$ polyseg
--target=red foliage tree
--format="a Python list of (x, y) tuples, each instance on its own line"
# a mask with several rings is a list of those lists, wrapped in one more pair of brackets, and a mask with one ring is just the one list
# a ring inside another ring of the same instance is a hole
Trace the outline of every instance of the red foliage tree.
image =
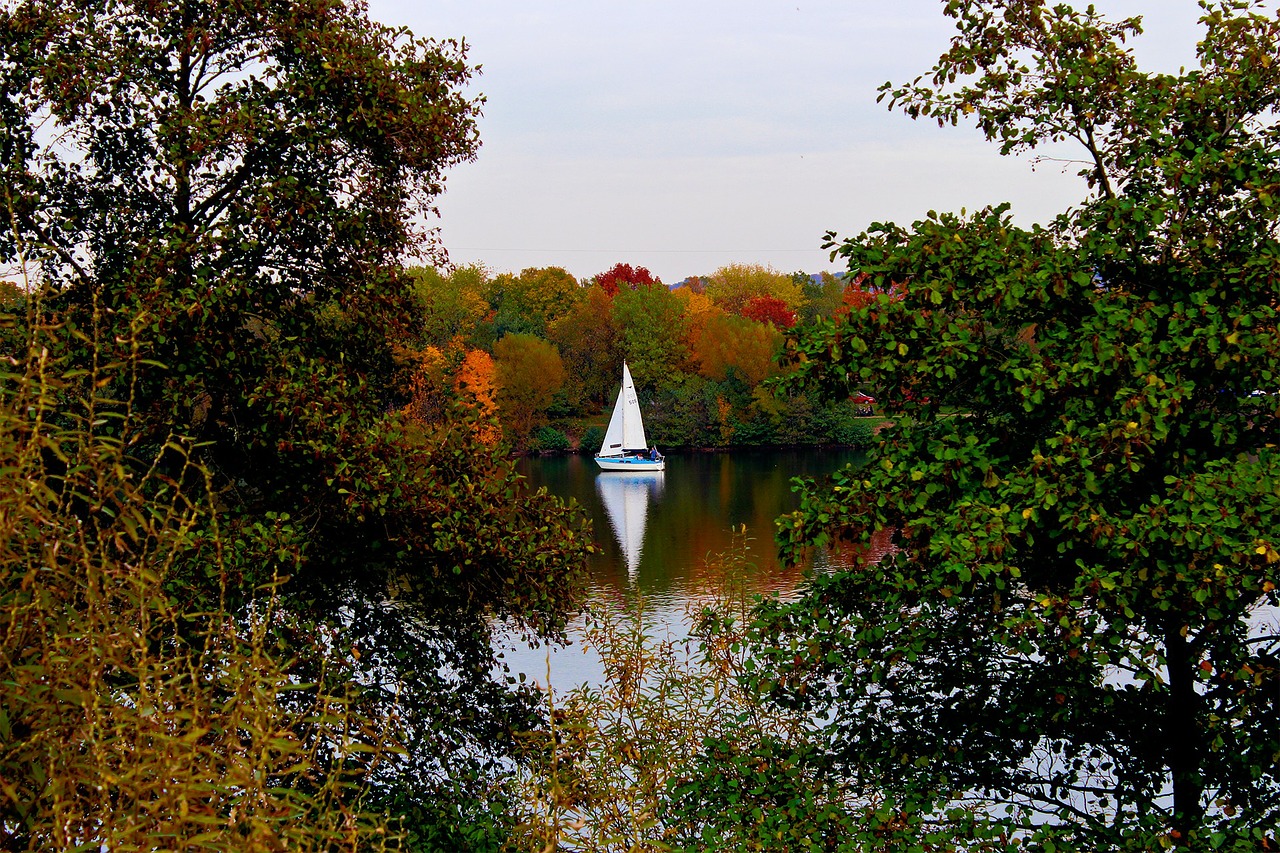
[(797, 313), (789, 309), (783, 300), (774, 296), (765, 295), (754, 297), (748, 300), (741, 312), (742, 316), (763, 323), (769, 323), (778, 329), (789, 328), (795, 325), (797, 318)]
[(633, 267), (628, 264), (619, 263), (596, 277), (596, 283), (611, 297), (615, 295), (624, 284), (631, 290), (641, 285), (648, 286), (661, 283), (659, 278), (654, 277), (646, 267)]

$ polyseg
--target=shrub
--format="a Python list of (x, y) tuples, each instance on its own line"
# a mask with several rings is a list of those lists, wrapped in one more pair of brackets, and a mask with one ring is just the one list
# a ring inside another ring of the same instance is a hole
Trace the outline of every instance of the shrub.
[(520, 849), (613, 853), (628, 850), (867, 850), (858, 837), (872, 797), (848, 784), (832, 780), (819, 761), (808, 712), (771, 703), (768, 685), (754, 678), (755, 660), (745, 641), (756, 597), (745, 584), (749, 556), (743, 541), (729, 555), (708, 561), (686, 615), (692, 632), (686, 640), (673, 637), (642, 598), (621, 606), (599, 601), (585, 630), (584, 645), (596, 651), (604, 662), (604, 683), (546, 695), (551, 728), (521, 736), (528, 761), (522, 765), (515, 807), (523, 812), (516, 839)]
[(579, 452), (594, 454), (599, 450), (603, 443), (605, 434), (605, 430), (598, 426), (591, 426), (585, 431), (580, 440), (579, 447)]
[(544, 454), (563, 453), (571, 450), (571, 443), (565, 433), (551, 426), (543, 426), (537, 430), (529, 443), (529, 451)]
[(815, 443), (838, 444), (852, 446), (868, 446), (872, 444), (874, 435), (872, 428), (867, 421), (858, 417), (856, 407), (848, 400), (826, 404), (815, 411), (812, 421), (813, 428), (812, 433)]
[[(109, 378), (99, 369), (59, 374), (42, 358), (18, 363), (16, 372), (0, 375), (0, 701), (0, 827), (7, 849), (384, 850), (398, 841), (364, 803), (365, 771), (398, 750), (386, 742), (400, 733), (395, 721), (362, 716), (354, 699), (358, 688), (345, 678), (335, 691), (298, 679), (292, 652), (279, 653), (286, 634), (310, 630), (280, 605), (272, 581), (250, 612), (186, 605), (174, 578), (193, 564), (224, 590), (238, 549), (207, 525), (214, 508), (205, 472), (191, 460), (186, 442), (174, 437), (141, 460), (139, 449), (111, 434), (132, 429), (126, 405), (96, 397)], [(324, 668), (341, 672), (347, 654), (338, 646), (314, 649)]]

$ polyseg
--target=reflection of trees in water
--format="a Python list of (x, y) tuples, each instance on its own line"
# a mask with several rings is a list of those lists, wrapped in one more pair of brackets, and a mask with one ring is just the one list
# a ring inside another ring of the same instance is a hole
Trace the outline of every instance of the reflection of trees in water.
[(827, 548), (823, 553), (816, 556), (815, 562), (825, 569), (848, 569), (860, 566), (870, 566), (877, 565), (887, 556), (896, 550), (893, 541), (895, 531), (890, 528), (883, 528), (874, 532), (868, 542), (855, 542), (838, 540)]

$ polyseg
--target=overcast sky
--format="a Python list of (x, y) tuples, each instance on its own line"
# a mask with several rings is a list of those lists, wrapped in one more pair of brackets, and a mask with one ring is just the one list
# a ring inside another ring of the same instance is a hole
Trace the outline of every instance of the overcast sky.
[[(761, 263), (785, 272), (837, 270), (820, 246), (826, 230), (852, 237), (874, 221), (912, 222), (930, 210), (972, 209), (1009, 200), (1020, 223), (1044, 221), (1084, 196), (1084, 183), (1060, 165), (1003, 157), (974, 130), (911, 120), (876, 103), (878, 85), (907, 82), (930, 69), (953, 33), (939, 0), (642, 0), (626, 3), (580, 0), (370, 0), (371, 17), (425, 36), (467, 39), (471, 61), (483, 67), (473, 90), (487, 97), (480, 128), (483, 143), (477, 161), (451, 170), (440, 206), (442, 240), (454, 263), (481, 262), (495, 272), (555, 264), (584, 279), (621, 262), (644, 266), (669, 283), (732, 263)], [(1094, 0), (1109, 18), (1142, 13), (1146, 32), (1133, 46), (1143, 68), (1170, 71), (1193, 63), (1199, 10), (1194, 0)]]

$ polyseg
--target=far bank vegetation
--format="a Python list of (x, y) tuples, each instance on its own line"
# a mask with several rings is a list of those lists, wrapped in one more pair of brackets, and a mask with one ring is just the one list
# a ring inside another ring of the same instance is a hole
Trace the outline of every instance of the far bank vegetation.
[[(560, 267), (529, 268), (517, 273), (495, 274), (479, 265), (411, 270), (419, 320), (416, 344), (404, 346), (398, 357), (408, 383), (416, 390), (411, 411), (424, 425), (441, 422), (456, 404), (474, 410), (491, 424), (484, 439), (527, 452), (594, 451), (616, 393), (622, 360), (628, 361), (641, 393), (650, 440), (664, 447), (724, 448), (738, 446), (866, 444), (872, 432), (866, 409), (849, 399), (826, 399), (775, 386), (785, 331), (801, 324), (830, 323), (866, 298), (861, 280), (828, 274), (785, 273), (760, 265), (730, 265), (668, 287), (644, 268), (621, 264), (581, 281)], [(849, 388), (851, 395), (876, 389)]]

